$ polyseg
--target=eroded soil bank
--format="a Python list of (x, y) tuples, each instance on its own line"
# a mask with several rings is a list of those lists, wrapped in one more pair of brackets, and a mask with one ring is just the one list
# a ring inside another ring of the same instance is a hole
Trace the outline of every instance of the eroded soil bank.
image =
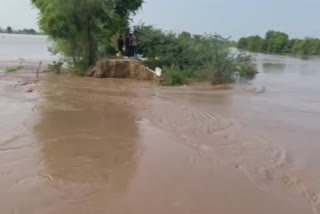
[[(27, 79), (33, 79), (28, 74), (0, 76), (0, 190), (0, 213), (31, 214), (55, 213), (64, 214), (109, 213), (113, 214), (170, 213), (210, 213), (228, 214), (232, 213), (263, 214), (277, 213), (286, 214), (313, 214), (319, 212), (319, 175), (316, 170), (297, 164), (297, 153), (303, 156), (307, 153), (292, 152), (285, 146), (292, 142), (299, 148), (299, 138), (309, 140), (306, 135), (316, 139), (320, 137), (312, 128), (319, 123), (305, 113), (294, 112), (304, 126), (290, 136), (288, 132), (297, 128), (295, 121), (276, 103), (269, 102), (269, 95), (273, 100), (278, 97), (262, 87), (251, 85), (236, 85), (231, 88), (214, 88), (207, 85), (173, 88), (161, 88), (154, 83), (123, 79), (100, 79), (50, 75), (42, 77), (41, 81), (32, 85), (20, 83)], [(34, 88), (32, 93), (26, 93), (27, 86)]]

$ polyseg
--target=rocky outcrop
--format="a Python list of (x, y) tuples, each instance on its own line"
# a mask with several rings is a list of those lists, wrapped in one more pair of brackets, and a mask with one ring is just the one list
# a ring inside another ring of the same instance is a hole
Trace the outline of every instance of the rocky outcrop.
[(141, 80), (156, 80), (157, 78), (153, 71), (148, 68), (142, 64), (138, 61), (130, 59), (109, 59), (111, 60), (102, 61), (98, 63), (92, 68), (88, 71), (88, 76), (92, 77), (101, 78), (125, 78)]

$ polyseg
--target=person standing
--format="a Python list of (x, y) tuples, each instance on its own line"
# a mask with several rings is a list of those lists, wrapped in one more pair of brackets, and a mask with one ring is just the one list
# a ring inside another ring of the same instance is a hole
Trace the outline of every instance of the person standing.
[(125, 46), (126, 56), (129, 57), (130, 57), (131, 53), (130, 42), (131, 38), (130, 40), (130, 35), (128, 32), (125, 37)]
[(132, 33), (131, 40), (132, 51), (132, 55), (136, 60), (138, 56), (138, 43), (136, 33), (134, 33), (133, 35)]
[(122, 35), (121, 34), (118, 40), (118, 50), (122, 55), (123, 52), (124, 40)]

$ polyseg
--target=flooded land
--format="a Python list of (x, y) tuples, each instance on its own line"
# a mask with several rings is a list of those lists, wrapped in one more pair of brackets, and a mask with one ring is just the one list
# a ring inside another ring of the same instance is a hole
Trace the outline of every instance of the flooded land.
[[(13, 74), (0, 73), (0, 213), (29, 214), (57, 213), (62, 214), (127, 214), (165, 214), (209, 214), (213, 213), (226, 214), (235, 213), (258, 214), (320, 214), (320, 169), (318, 165), (320, 158), (320, 57), (306, 60), (283, 56), (255, 55), (259, 73), (254, 80), (223, 87), (214, 87), (204, 83), (181, 87), (161, 87), (152, 82), (121, 79), (101, 79), (42, 74), (39, 82), (34, 82), (34, 75), (32, 71)], [(8, 59), (0, 49), (0, 67), (18, 60), (15, 55)], [(41, 53), (39, 57), (30, 57), (30, 61), (51, 60)], [(44, 47), (45, 42), (41, 40), (39, 46)], [(32, 88), (32, 93), (25, 92)]]

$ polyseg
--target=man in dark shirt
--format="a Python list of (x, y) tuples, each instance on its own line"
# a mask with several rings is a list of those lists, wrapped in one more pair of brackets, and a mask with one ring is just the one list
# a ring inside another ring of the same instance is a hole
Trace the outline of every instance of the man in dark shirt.
[(121, 34), (118, 40), (118, 50), (121, 54), (123, 51), (124, 41), (122, 36)]
[(125, 44), (126, 56), (129, 57), (130, 57), (131, 54), (130, 41), (131, 40), (130, 35), (131, 34), (127, 33), (125, 39)]

